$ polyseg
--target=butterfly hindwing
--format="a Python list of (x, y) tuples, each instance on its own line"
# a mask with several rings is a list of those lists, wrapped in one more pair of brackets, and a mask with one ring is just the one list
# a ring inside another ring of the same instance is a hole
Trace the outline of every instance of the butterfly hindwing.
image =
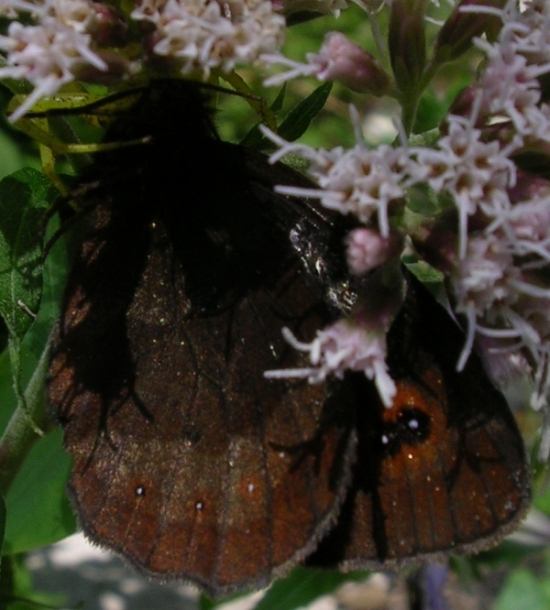
[(454, 370), (465, 339), (458, 327), (425, 287), (408, 274), (408, 292), (403, 307), (388, 333), (388, 365), (397, 386), (397, 395), (391, 408), (384, 407), (372, 385), (358, 377), (362, 394), (357, 413), (358, 453), (353, 482), (337, 524), (310, 559), (312, 565), (340, 566), (348, 569), (394, 567), (413, 562), (442, 560), (447, 553), (477, 552), (493, 544), (513, 529), (526, 510), (529, 502), (529, 478), (521, 436), (503, 396), (491, 384), (477, 355), (472, 353), (463, 371)]

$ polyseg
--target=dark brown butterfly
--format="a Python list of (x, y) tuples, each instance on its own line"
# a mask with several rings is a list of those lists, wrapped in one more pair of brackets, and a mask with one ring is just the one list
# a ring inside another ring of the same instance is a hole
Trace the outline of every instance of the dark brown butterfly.
[(355, 295), (340, 254), (344, 222), (307, 202), (274, 194), (272, 185), (303, 182), (291, 169), (269, 166), (263, 157), (216, 139), (201, 96), (185, 83), (160, 82), (141, 95), (132, 112), (118, 119), (108, 135), (113, 141), (151, 136), (151, 144), (121, 149), (98, 158), (85, 181), (83, 203), (94, 215), (68, 280), (60, 321), (54, 331), (48, 391), (52, 407), (65, 429), (65, 445), (75, 460), (69, 491), (83, 530), (93, 540), (121, 554), (149, 576), (192, 580), (214, 596), (263, 585), (310, 556), (313, 564), (350, 567), (400, 561), (404, 558), (453, 550), (478, 550), (510, 530), (529, 502), (528, 480), (521, 438), (502, 396), (492, 388), (478, 360), (472, 358), (465, 373), (453, 373), (462, 335), (438, 305), (412, 279), (406, 303), (391, 329), (389, 340), (390, 366), (406, 403), (384, 411), (370, 382), (357, 375), (312, 386), (304, 380), (266, 380), (264, 370), (305, 366), (304, 358), (283, 341), (280, 328), (287, 326), (302, 340), (311, 340), (318, 329), (350, 307)]

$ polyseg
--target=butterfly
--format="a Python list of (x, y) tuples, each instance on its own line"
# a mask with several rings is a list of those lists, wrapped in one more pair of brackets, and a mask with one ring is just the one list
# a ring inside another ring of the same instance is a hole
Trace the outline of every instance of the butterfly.
[(308, 201), (274, 193), (274, 184), (306, 185), (305, 178), (283, 165), (272, 166), (258, 153), (218, 140), (201, 93), (182, 81), (158, 81), (140, 95), (132, 111), (117, 119), (107, 135), (113, 142), (147, 137), (150, 143), (102, 153), (82, 179), (81, 202), (91, 217), (67, 282), (60, 318), (52, 334), (48, 389), (49, 403), (64, 429), (64, 443), (74, 462), (68, 490), (81, 527), (91, 540), (121, 554), (141, 572), (157, 578), (190, 580), (217, 598), (242, 589), (263, 587), (301, 561), (333, 567), (393, 566), (414, 557), (428, 558), (453, 550), (480, 550), (517, 525), (529, 502), (529, 480), (521, 438), (503, 397), (492, 386), (475, 355), (461, 374), (453, 371), (462, 343), (461, 331), (419, 283), (409, 275), (407, 298), (388, 335), (389, 365), (399, 392), (393, 408), (384, 409), (371, 383), (358, 373), (312, 385), (303, 379), (266, 380), (264, 370), (306, 367), (305, 356), (287, 345), (280, 330), (286, 326), (301, 340), (310, 341), (318, 330), (350, 309), (360, 288), (347, 272), (341, 245), (350, 223)]

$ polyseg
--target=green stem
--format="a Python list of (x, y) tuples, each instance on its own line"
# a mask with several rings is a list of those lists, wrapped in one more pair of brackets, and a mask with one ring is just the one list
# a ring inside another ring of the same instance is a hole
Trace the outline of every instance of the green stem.
[(402, 117), (403, 127), (406, 135), (410, 138), (415, 121), (418, 104), (419, 97), (415, 95), (416, 96), (410, 96), (406, 101), (402, 99)]
[(377, 19), (377, 14), (373, 11), (369, 10), (367, 6), (362, 7), (366, 12), (371, 28), (372, 35), (375, 43), (379, 59), (383, 63), (389, 62), (389, 53), (385, 39), (381, 31)]
[(46, 347), (29, 382), (24, 394), (24, 401), (20, 401), (10, 420), (0, 441), (0, 493), (5, 496), (29, 452), (41, 436), (36, 429), (45, 430), (51, 426), (51, 419), (46, 407), (44, 391), (44, 380), (48, 365), (48, 347)]
[(407, 136), (411, 135), (418, 109), (418, 104), (423, 93), (435, 76), (441, 64), (431, 61), (426, 67), (421, 79), (418, 83), (415, 91), (407, 91), (407, 95), (398, 96), (402, 107), (402, 119), (405, 132)]

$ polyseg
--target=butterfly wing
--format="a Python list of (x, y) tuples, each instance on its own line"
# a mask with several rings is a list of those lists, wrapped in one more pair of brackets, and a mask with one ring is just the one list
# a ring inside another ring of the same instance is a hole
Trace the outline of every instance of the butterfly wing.
[[(158, 178), (160, 147), (154, 145), (144, 158), (134, 158), (135, 151), (119, 152), (115, 158), (117, 168), (133, 166), (118, 155), (130, 155), (138, 168), (112, 180), (107, 188), (92, 189), (85, 204), (94, 207), (94, 223), (83, 242), (68, 281), (60, 320), (54, 332), (48, 390), (50, 401), (65, 430), (65, 446), (75, 460), (69, 490), (83, 530), (94, 541), (120, 553), (149, 576), (190, 579), (217, 597), (246, 587), (260, 587), (310, 553), (335, 518), (345, 494), (355, 442), (348, 416), (351, 397), (345, 384), (308, 384), (306, 380), (278, 381), (264, 379), (264, 370), (305, 366), (304, 358), (283, 341), (280, 328), (287, 325), (301, 340), (309, 340), (334, 314), (325, 303), (326, 289), (319, 274), (332, 264), (322, 253), (333, 230), (311, 207), (272, 192), (273, 171), (264, 159), (217, 142), (206, 141), (186, 158), (184, 178), (178, 160)], [(215, 180), (201, 178), (206, 164), (217, 167)], [(316, 251), (303, 251), (310, 240), (322, 244)], [(289, 170), (284, 182), (297, 177)]]
[(513, 529), (525, 513), (530, 500), (529, 477), (523, 444), (514, 419), (503, 397), (491, 384), (478, 357), (472, 353), (462, 373), (454, 370), (465, 338), (449, 315), (417, 280), (409, 275), (407, 298), (388, 335), (388, 365), (397, 386), (397, 395), (391, 408), (385, 409), (372, 385), (360, 378), (363, 405), (358, 407), (357, 422), (359, 444), (353, 482), (336, 526), (308, 562), (312, 565), (339, 566), (347, 569), (397, 567), (411, 562), (443, 560), (448, 553), (478, 552), (494, 544)]

